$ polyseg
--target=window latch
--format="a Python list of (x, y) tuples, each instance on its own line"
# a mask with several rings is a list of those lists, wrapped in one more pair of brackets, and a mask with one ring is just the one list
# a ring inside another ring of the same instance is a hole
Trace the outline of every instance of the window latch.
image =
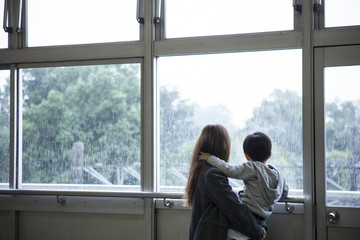
[(143, 0), (137, 0), (137, 7), (136, 18), (138, 22), (138, 23), (143, 24), (144, 24), (144, 7)]
[(297, 12), (301, 14), (302, 12), (302, 4), (298, 3), (299, 0), (293, 0), (293, 5), (295, 12)]
[(8, 16), (8, 0), (5, 0), (4, 3), (4, 13), (3, 18), (4, 16), (3, 21), (3, 28), (5, 32), (12, 33), (13, 29), (13, 28), (8, 26), (9, 21), (7, 20), (9, 19)]
[(160, 24), (161, 22), (161, 6), (162, 0), (157, 0), (156, 3), (156, 10), (155, 10), (156, 12), (155, 13), (154, 24)]
[(16, 17), (17, 23), (14, 25), (18, 26), (16, 28), (16, 32), (21, 32), (22, 21), (23, 13), (23, 0), (20, 0), (19, 3), (19, 7), (18, 11), (17, 15), (18, 13), (17, 19)]
[(321, 0), (315, 0), (314, 7), (313, 5), (313, 9), (315, 12), (319, 12), (320, 10), (320, 9), (322, 2)]

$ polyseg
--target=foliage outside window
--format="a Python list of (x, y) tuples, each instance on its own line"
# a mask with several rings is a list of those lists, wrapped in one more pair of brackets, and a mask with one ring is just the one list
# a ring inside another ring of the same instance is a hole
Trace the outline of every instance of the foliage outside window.
[(360, 143), (360, 98), (358, 93), (359, 85), (358, 77), (360, 73), (360, 66), (349, 66), (345, 67), (325, 67), (325, 125), (326, 161), (327, 205), (332, 206), (353, 206), (360, 207), (359, 197), (360, 187), (360, 151), (359, 147)]
[(46, 184), (45, 188), (59, 188), (64, 184), (79, 188), (87, 189), (94, 185), (96, 189), (102, 185), (110, 187), (114, 185), (121, 189), (140, 189), (140, 140), (141, 133), (140, 110), (140, 64), (123, 64), (121, 65), (105, 65), (70, 67), (57, 67), (22, 69), (21, 74), (23, 85), (23, 135), (22, 152), (23, 174), (22, 178), (23, 188), (36, 188), (35, 184)]
[[(159, 161), (160, 175), (160, 191), (181, 191), (186, 183), (192, 149), (201, 130), (206, 124), (220, 123), (229, 130), (232, 141), (232, 150), (229, 163), (238, 164), (246, 161), (243, 153), (242, 142), (247, 135), (256, 131), (262, 131), (269, 135), (273, 143), (273, 152), (269, 163), (279, 167), (284, 173), (293, 195), (302, 195), (303, 184), (302, 127), (302, 101), (301, 50), (284, 50), (280, 51), (257, 52), (226, 54), (198, 55), (179, 57), (164, 57), (159, 59), (158, 66), (158, 79), (160, 91), (160, 157)], [(231, 184), (235, 187), (242, 187), (242, 181), (230, 179)], [(174, 75), (172, 69), (177, 66), (182, 66), (182, 71)]]

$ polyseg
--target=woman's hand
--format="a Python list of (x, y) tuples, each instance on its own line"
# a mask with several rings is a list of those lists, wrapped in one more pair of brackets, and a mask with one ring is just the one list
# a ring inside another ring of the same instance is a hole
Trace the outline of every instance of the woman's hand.
[(204, 161), (208, 160), (208, 159), (211, 155), (212, 154), (201, 152), (200, 151), (199, 160), (206, 160)]

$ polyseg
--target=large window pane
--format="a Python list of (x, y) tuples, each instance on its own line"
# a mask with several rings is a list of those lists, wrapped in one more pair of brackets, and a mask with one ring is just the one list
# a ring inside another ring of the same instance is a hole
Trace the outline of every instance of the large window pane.
[[(298, 194), (302, 195), (303, 182), (302, 170), (302, 91), (301, 50), (284, 50), (280, 51), (270, 51), (241, 53), (164, 57), (158, 58), (158, 80), (160, 116), (159, 149), (158, 165), (160, 170), (160, 191), (182, 191), (186, 183), (192, 149), (201, 130), (206, 124), (219, 123), (223, 125), (229, 130), (232, 140), (232, 151), (229, 163), (238, 164), (246, 161), (242, 149), (242, 143), (247, 134), (257, 131), (262, 131), (268, 134), (273, 142), (273, 153), (269, 163), (281, 168), (287, 179), (292, 195)], [(230, 180), (234, 187), (241, 187), (243, 182), (236, 180)]]
[(120, 65), (108, 65), (22, 69), (21, 74), (23, 85), (23, 170), (23, 188), (50, 188), (101, 189), (140, 190), (140, 185), (140, 107), (140, 64), (124, 64)]
[(184, 0), (180, 1), (166, 1), (165, 7), (166, 21), (165, 30), (166, 38), (190, 37), (197, 36), (233, 34), (261, 32), (287, 30), (293, 30), (294, 26), (294, 13), (292, 5), (292, 1), (286, 0), (269, 1), (267, 0), (252, 1), (238, 0), (225, 0), (221, 1), (215, 0)]
[(325, 68), (325, 114), (326, 146), (327, 206), (353, 206), (360, 207), (360, 113), (360, 98), (359, 94), (360, 84), (360, 66), (349, 66), (345, 67), (331, 67)]
[[(0, 31), (0, 48), (7, 48), (8, 46), (8, 36), (6, 32), (2, 29)], [(4, 0), (0, 0), (0, 22), (3, 23), (2, 20), (3, 22), (4, 16)], [(2, 28), (2, 25), (1, 26)]]
[(90, 43), (95, 43), (110, 42), (139, 40), (139, 25), (136, 19), (136, 0), (105, 0), (99, 1), (77, 0), (63, 0), (59, 1), (39, 0), (28, 0), (28, 46), (60, 45)]
[(10, 152), (9, 148), (10, 138), (10, 90), (9, 86), (10, 80), (10, 70), (0, 70), (0, 188), (9, 188), (9, 171), (10, 171), (9, 167), (10, 155), (9, 157)]
[(360, 1), (358, 0), (332, 0), (330, 1), (326, 1), (325, 4), (325, 27), (334, 27), (349, 26), (360, 25)]

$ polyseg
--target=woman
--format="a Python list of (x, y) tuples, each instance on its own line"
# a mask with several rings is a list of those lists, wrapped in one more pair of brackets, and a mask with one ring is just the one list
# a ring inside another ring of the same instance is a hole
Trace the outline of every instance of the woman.
[(265, 230), (258, 224), (248, 208), (243, 204), (239, 200), (229, 184), (228, 179), (222, 171), (209, 165), (204, 161), (198, 161), (199, 152), (207, 152), (220, 158), (228, 162), (230, 154), (231, 142), (228, 132), (222, 125), (217, 124), (215, 125), (208, 125), (204, 127), (196, 143), (193, 151), (188, 181), (185, 191), (186, 205), (192, 207), (189, 237), (190, 240), (214, 239), (219, 240), (227, 239), (227, 229), (234, 229), (241, 232), (247, 236), (257, 239), (264, 239), (265, 235)]

